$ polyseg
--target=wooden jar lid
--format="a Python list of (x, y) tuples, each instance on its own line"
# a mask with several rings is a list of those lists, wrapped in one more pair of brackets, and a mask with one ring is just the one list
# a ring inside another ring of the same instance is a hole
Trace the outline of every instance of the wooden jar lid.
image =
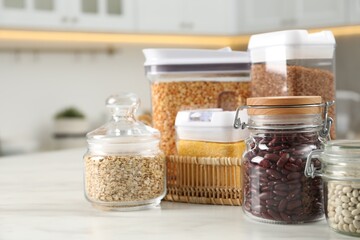
[[(311, 107), (307, 106), (296, 108), (286, 108), (286, 106), (297, 106), (313, 104), (321, 104), (322, 100), (321, 96), (283, 96), (279, 97), (265, 97), (247, 98), (247, 105), (249, 106), (248, 113), (250, 115), (275, 115), (298, 114), (317, 114), (321, 113), (321, 106), (315, 106)], [(269, 106), (266, 108), (250, 108), (257, 106)], [(285, 106), (285, 108), (281, 108), (277, 107), (271, 108), (271, 106)]]

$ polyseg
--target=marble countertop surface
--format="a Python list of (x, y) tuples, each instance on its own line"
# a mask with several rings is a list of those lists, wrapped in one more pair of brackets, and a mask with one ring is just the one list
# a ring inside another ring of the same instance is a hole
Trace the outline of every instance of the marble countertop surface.
[(83, 193), (83, 166), (82, 157), (85, 151), (84, 149), (68, 150), (0, 158), (0, 239), (34, 239), (38, 240), (73, 239), (97, 239), (101, 240), (122, 239), (175, 239), (227, 239), (268, 239), (355, 239), (334, 232), (328, 228), (327, 223), (323, 220), (315, 223), (299, 225), (275, 225), (255, 222), (244, 216), (240, 207), (176, 203), (170, 202), (162, 202), (161, 206), (155, 209), (129, 212), (107, 212), (93, 208), (85, 199)]

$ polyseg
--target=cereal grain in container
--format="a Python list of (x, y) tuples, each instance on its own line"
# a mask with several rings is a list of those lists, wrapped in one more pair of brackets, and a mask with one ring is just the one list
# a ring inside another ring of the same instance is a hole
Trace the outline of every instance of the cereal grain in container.
[(145, 64), (146, 77), (151, 81), (151, 87), (153, 118), (153, 126), (161, 131), (161, 149), (168, 155), (176, 154), (175, 137), (175, 120), (177, 112), (181, 110), (187, 110), (203, 108), (219, 108), (234, 111), (236, 107), (245, 103), (245, 99), (250, 96), (249, 89), (249, 67), (250, 67), (248, 54), (245, 52), (233, 51), (228, 48), (218, 50), (194, 49), (146, 49), (143, 51), (146, 59)]

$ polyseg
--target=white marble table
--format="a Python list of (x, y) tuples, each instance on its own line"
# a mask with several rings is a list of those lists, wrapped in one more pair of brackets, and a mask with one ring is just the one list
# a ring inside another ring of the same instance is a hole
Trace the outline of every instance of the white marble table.
[(83, 149), (76, 149), (64, 151), (0, 158), (0, 239), (34, 239), (38, 240), (69, 239), (97, 239), (101, 240), (120, 239), (164, 239), (168, 240), (203, 239), (268, 239), (355, 239), (335, 233), (327, 227), (325, 220), (316, 223), (300, 225), (273, 225), (254, 222), (244, 216), (240, 207), (203, 205), (163, 202), (159, 208), (150, 210), (130, 212), (106, 212), (95, 209), (83, 197), (82, 162)]

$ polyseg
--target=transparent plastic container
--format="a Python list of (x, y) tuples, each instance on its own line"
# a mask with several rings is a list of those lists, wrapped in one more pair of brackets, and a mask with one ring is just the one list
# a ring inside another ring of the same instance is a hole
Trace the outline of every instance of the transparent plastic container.
[[(248, 136), (248, 131), (238, 131), (233, 128), (233, 120), (235, 116), (235, 111), (224, 111), (221, 109), (195, 109), (197, 110), (183, 111), (179, 111), (177, 115), (175, 124), (177, 137), (177, 154), (181, 156), (204, 157), (224, 157), (241, 158), (245, 148), (245, 140)], [(247, 117), (246, 112), (242, 112), (242, 117)]]
[[(315, 178), (320, 176), (323, 180), (324, 186), (324, 202), (326, 219), (330, 228), (337, 232), (348, 235), (360, 237), (360, 140), (337, 140), (328, 142), (325, 146), (324, 150), (313, 151), (308, 158), (305, 174), (309, 177)], [(315, 164), (320, 159), (321, 165)]]
[(151, 87), (153, 118), (153, 126), (161, 131), (161, 148), (166, 155), (171, 155), (176, 154), (175, 118), (178, 111), (205, 108), (221, 108), (228, 111), (235, 111), (237, 106), (244, 104), (246, 99), (250, 95), (249, 88), (249, 83), (250, 79), (249, 72), (250, 65), (249, 60), (248, 53), (244, 52), (232, 51), (228, 48), (218, 50), (192, 49), (146, 49), (143, 51), (146, 59), (145, 66), (146, 77), (150, 80)]
[(88, 150), (84, 157), (84, 165), (85, 195), (87, 199), (93, 206), (104, 209), (124, 211), (150, 208), (158, 205), (166, 192), (166, 178), (165, 180), (166, 169), (165, 156), (159, 148), (160, 133), (156, 130), (135, 120), (135, 113), (140, 103), (139, 99), (135, 94), (129, 93), (121, 93), (123, 94), (110, 96), (106, 101), (106, 107), (110, 110), (112, 117), (109, 122), (97, 129), (87, 134)]
[[(251, 36), (248, 47), (251, 61), (251, 96), (256, 97), (279, 96), (321, 96), (324, 102), (335, 100), (335, 57), (334, 53), (335, 49), (335, 39), (331, 31), (323, 31), (309, 34), (306, 30), (289, 30), (284, 31), (265, 33)], [(329, 109), (329, 114), (335, 121), (335, 105)], [(335, 138), (335, 123), (331, 130), (331, 137)]]
[(249, 117), (248, 123), (242, 123), (242, 119), (236, 118), (234, 126), (238, 128), (249, 128), (250, 136), (247, 142), (247, 149), (244, 154), (242, 162), (244, 199), (243, 204), (243, 209), (246, 215), (254, 219), (262, 222), (286, 224), (294, 224), (315, 221), (323, 218), (322, 191), (322, 182), (320, 177), (310, 179), (305, 177), (304, 172), (307, 156), (313, 149), (322, 149), (324, 143), (327, 139), (331, 120), (326, 114), (329, 103), (325, 105), (321, 103), (321, 97), (311, 96), (307, 97), (283, 97), (249, 98), (245, 107), (248, 111)]

